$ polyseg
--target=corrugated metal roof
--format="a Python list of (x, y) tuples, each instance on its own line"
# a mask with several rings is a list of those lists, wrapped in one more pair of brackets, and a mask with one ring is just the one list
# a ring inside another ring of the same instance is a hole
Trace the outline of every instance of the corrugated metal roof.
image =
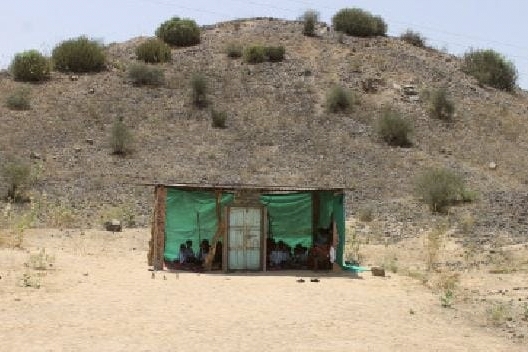
[(146, 183), (140, 185), (151, 186), (162, 185), (168, 187), (192, 190), (192, 189), (209, 190), (230, 190), (234, 191), (239, 190), (252, 190), (276, 192), (288, 191), (293, 192), (326, 191), (342, 192), (348, 190), (353, 190), (353, 188), (347, 187), (325, 187), (303, 186), (270, 186), (254, 184), (220, 184), (198, 183)]

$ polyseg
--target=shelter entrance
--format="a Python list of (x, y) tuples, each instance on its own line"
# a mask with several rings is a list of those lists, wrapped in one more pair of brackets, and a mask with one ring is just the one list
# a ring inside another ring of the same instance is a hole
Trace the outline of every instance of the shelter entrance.
[(260, 207), (228, 207), (229, 214), (227, 248), (228, 270), (262, 270), (262, 258), (261, 258), (263, 238), (263, 226), (262, 217), (263, 209)]

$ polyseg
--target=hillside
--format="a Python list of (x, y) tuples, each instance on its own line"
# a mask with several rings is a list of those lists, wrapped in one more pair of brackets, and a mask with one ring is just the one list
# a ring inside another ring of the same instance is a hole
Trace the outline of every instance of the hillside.
[[(321, 25), (317, 37), (304, 37), (301, 22), (266, 19), (251, 19), (223, 23), (203, 28), (201, 45), (172, 49), (172, 62), (160, 65), (165, 71), (166, 84), (159, 88), (134, 87), (128, 80), (126, 68), (135, 61), (135, 47), (148, 38), (138, 38), (107, 46), (108, 70), (102, 73), (82, 75), (75, 82), (66, 74), (54, 72), (49, 82), (31, 86), (32, 108), (28, 111), (13, 111), (0, 106), (0, 157), (15, 155), (30, 160), (40, 174), (32, 189), (37, 198), (46, 194), (48, 216), (41, 219), (43, 225), (66, 212), (71, 223), (76, 226), (96, 227), (116, 212), (131, 214), (138, 225), (148, 225), (153, 189), (137, 184), (157, 182), (243, 183), (300, 186), (343, 186), (353, 188), (347, 198), (347, 216), (352, 217), (371, 209), (380, 235), (412, 236), (435, 221), (449, 221), (450, 225), (461, 228), (463, 222), (472, 222), (468, 232), (484, 239), (500, 232), (517, 241), (525, 239), (528, 222), (528, 160), (524, 156), (528, 141), (528, 123), (524, 120), (528, 107), (528, 94), (522, 90), (508, 93), (481, 86), (472, 78), (460, 72), (460, 58), (432, 49), (414, 47), (394, 37), (365, 38), (344, 37), (342, 43), (334, 32)], [(470, 189), (478, 193), (477, 201), (452, 208), (450, 217), (434, 217), (412, 194), (414, 176), (434, 165), (448, 166), (464, 175)], [(399, 109), (414, 124), (413, 147), (393, 148), (380, 141), (373, 130), (381, 109), (386, 106)], [(409, 101), (402, 93), (402, 85), (414, 85), (419, 92), (447, 86), (456, 104), (456, 118), (450, 124), (428, 117), (426, 101)], [(224, 47), (233, 41), (245, 44), (259, 43), (285, 46), (287, 58), (282, 62), (250, 65), (227, 57)], [(227, 111), (227, 129), (212, 128), (209, 109), (194, 109), (190, 96), (190, 78), (194, 72), (202, 72), (208, 79), (210, 107)], [(357, 92), (361, 99), (352, 114), (331, 114), (325, 111), (325, 95), (334, 84), (341, 84)], [(111, 126), (117, 117), (122, 117), (135, 136), (134, 152), (127, 157), (112, 156), (109, 141)], [(0, 96), (4, 97), (23, 83), (15, 82), (6, 73), (0, 79)], [(363, 83), (374, 82), (375, 90), (364, 92)], [(489, 169), (489, 162), (497, 163), (497, 169)]]

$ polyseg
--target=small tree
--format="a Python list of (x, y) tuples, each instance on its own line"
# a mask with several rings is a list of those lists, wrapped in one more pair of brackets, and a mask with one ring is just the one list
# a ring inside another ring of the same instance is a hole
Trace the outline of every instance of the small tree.
[(129, 129), (125, 124), (122, 117), (118, 117), (115, 121), (112, 127), (111, 134), (110, 142), (112, 150), (112, 154), (124, 156), (125, 155), (131, 153), (132, 149), (133, 141), (133, 137)]
[(31, 182), (31, 167), (29, 164), (19, 160), (10, 160), (5, 162), (1, 169), (1, 173), (5, 183), (6, 183), (8, 188), (7, 193), (7, 199), (15, 202), (19, 202), (24, 200), (23, 192), (24, 188), (28, 186)]
[(49, 58), (45, 57), (39, 52), (35, 50), (30, 50), (15, 55), (14, 59), (11, 63), (9, 68), (15, 80), (27, 82), (39, 82), (48, 80), (50, 78), (51, 64)]
[(430, 98), (430, 103), (429, 112), (432, 117), (442, 120), (447, 121), (451, 121), (453, 118), (455, 110), (455, 106), (453, 101), (448, 97), (448, 92), (446, 88), (442, 88), (432, 92)]
[(30, 89), (26, 87), (20, 87), (8, 96), (5, 102), (6, 107), (12, 110), (28, 110), (31, 108), (30, 99)]
[(319, 19), (319, 14), (317, 11), (313, 10), (308, 10), (304, 12), (304, 13), (300, 18), (303, 22), (303, 35), (312, 37), (316, 35), (315, 31), (315, 27)]
[(103, 46), (94, 40), (89, 40), (85, 35), (77, 38), (64, 41), (57, 45), (53, 50), (52, 57), (55, 68), (60, 71), (67, 72), (76, 72), (80, 73), (85, 72), (98, 72), (105, 69), (105, 55)]
[(139, 45), (136, 49), (136, 55), (138, 59), (143, 61), (147, 63), (156, 63), (169, 62), (171, 59), (171, 50), (169, 46), (161, 40), (154, 38), (146, 41)]
[(273, 62), (279, 62), (283, 60), (285, 54), (285, 50), (284, 46), (266, 46), (265, 49), (265, 55), (268, 61)]
[(413, 31), (409, 29), (408, 28), (405, 32), (400, 35), (400, 39), (414, 46), (419, 47), (425, 47), (426, 39), (418, 32)]
[(192, 76), (191, 80), (192, 96), (192, 100), (194, 105), (199, 108), (205, 107), (207, 104), (207, 79), (202, 73), (197, 73)]
[(387, 143), (393, 146), (408, 147), (412, 145), (410, 138), (412, 131), (412, 127), (410, 123), (402, 117), (400, 113), (393, 110), (388, 109), (383, 111), (378, 123), (377, 128), (378, 135)]
[(415, 182), (415, 189), (416, 193), (429, 207), (432, 212), (444, 212), (448, 206), (461, 199), (461, 196), (464, 192), (464, 182), (462, 178), (453, 171), (445, 168), (433, 168), (418, 176)]
[(491, 49), (489, 50), (483, 50), (471, 51), (464, 55), (462, 71), (476, 78), (480, 84), (490, 86), (501, 90), (512, 91), (515, 87), (518, 76), (517, 71), (513, 63), (507, 60), (500, 54)]
[(339, 32), (343, 32), (351, 36), (363, 37), (382, 36), (386, 36), (387, 26), (381, 17), (372, 15), (371, 13), (358, 8), (346, 8), (337, 12), (332, 19), (334, 29)]
[(137, 63), (131, 65), (128, 70), (128, 75), (132, 83), (137, 86), (151, 86), (155, 87), (160, 86), (164, 84), (164, 72), (161, 68), (142, 63)]
[(246, 47), (244, 50), (244, 61), (245, 61), (252, 64), (265, 62), (266, 58), (266, 50), (264, 46), (258, 45), (253, 45)]
[(188, 19), (181, 19), (178, 17), (173, 17), (160, 25), (156, 30), (155, 35), (166, 43), (172, 45), (182, 47), (195, 45), (200, 43), (200, 29), (194, 20)]
[(345, 112), (349, 111), (352, 107), (354, 103), (354, 97), (351, 92), (344, 88), (340, 86), (335, 86), (330, 89), (327, 95), (326, 100), (327, 111), (334, 113), (341, 112)]

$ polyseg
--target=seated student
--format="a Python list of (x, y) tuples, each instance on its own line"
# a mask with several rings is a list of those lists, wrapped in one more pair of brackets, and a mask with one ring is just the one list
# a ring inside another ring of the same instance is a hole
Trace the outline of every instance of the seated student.
[(179, 263), (182, 264), (186, 263), (187, 257), (187, 249), (186, 245), (182, 243), (180, 246), (179, 255)]
[(204, 262), (206, 258), (209, 253), (210, 249), (209, 241), (207, 239), (203, 239), (201, 243), (200, 242), (200, 246), (198, 258), (200, 261)]
[(192, 242), (191, 240), (187, 240), (186, 243), (185, 253), (186, 259), (185, 257), (185, 262), (189, 263), (193, 263), (196, 259), (194, 252), (192, 248)]
[(298, 243), (294, 248), (294, 262), (297, 264), (302, 265), (306, 263), (307, 257), (307, 248), (302, 246), (302, 244)]

